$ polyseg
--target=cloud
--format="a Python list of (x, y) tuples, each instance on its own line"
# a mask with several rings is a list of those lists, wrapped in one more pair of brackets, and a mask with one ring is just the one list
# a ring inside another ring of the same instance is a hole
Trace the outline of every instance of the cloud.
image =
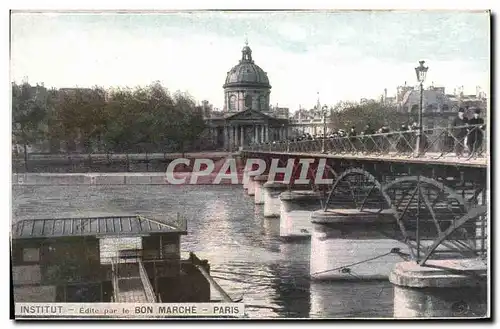
[[(333, 19), (327, 15), (307, 17), (249, 13), (224, 15), (220, 13), (209, 13), (205, 15), (189, 14), (140, 17), (134, 16), (107, 17), (103, 19), (93, 15), (84, 19), (63, 17), (22, 17), (13, 19), (11, 65), (13, 79), (18, 81), (27, 75), (31, 82), (43, 82), (49, 86), (64, 87), (77, 85), (128, 86), (145, 85), (159, 79), (168, 89), (187, 91), (199, 100), (207, 99), (217, 107), (223, 107), (223, 85), (227, 71), (239, 62), (245, 34), (249, 37), (254, 59), (268, 74), (272, 86), (271, 103), (296, 109), (301, 106), (314, 107), (319, 90), (322, 103), (332, 104), (340, 100), (355, 100), (379, 97), (387, 87), (389, 95), (394, 94), (396, 86), (404, 83), (415, 84), (414, 68), (422, 57), (430, 66), (427, 82), (446, 86), (450, 91), (457, 85), (464, 85), (466, 92), (474, 93), (476, 84), (487, 90), (489, 80), (487, 33), (471, 32), (480, 39), (470, 47), (462, 42), (471, 38), (443, 39), (418, 42), (417, 30), (400, 19), (377, 23), (377, 17), (355, 14), (350, 25), (346, 17), (338, 14)], [(423, 35), (431, 35), (436, 28), (432, 25), (423, 28)], [(454, 27), (441, 22), (435, 23), (442, 29)], [(386, 26), (376, 31), (372, 26)]]
[(304, 41), (308, 38), (308, 33), (306, 29), (302, 27), (295, 24), (289, 23), (283, 23), (278, 25), (274, 27), (276, 28), (278, 33), (285, 38), (292, 41)]

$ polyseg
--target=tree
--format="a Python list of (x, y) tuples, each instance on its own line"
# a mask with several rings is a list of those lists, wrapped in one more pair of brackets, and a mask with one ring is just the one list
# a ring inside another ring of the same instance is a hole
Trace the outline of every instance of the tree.
[(174, 95), (175, 111), (174, 119), (171, 127), (173, 127), (171, 138), (176, 141), (180, 152), (184, 154), (187, 145), (192, 147), (194, 142), (198, 139), (206, 127), (202, 112), (195, 104), (194, 100), (189, 95), (178, 92)]
[(106, 117), (106, 92), (100, 87), (92, 88), (81, 88), (60, 90), (54, 94), (54, 114), (52, 117), (52, 121), (54, 129), (53, 135), (61, 139), (65, 140), (68, 145), (68, 149), (74, 148), (73, 144), (78, 140), (82, 142), (83, 146), (86, 151), (90, 151), (95, 143), (99, 144), (103, 133)]
[[(94, 145), (109, 152), (154, 152), (171, 150), (173, 146), (183, 152), (188, 147), (192, 147), (205, 128), (205, 124), (201, 110), (195, 106), (195, 101), (190, 95), (178, 92), (172, 96), (160, 83), (156, 82), (146, 87), (128, 88), (117, 88), (106, 91), (101, 87), (52, 90), (48, 102), (51, 109), (47, 118), (49, 129), (48, 137), (52, 140), (65, 141), (69, 150), (76, 150), (76, 140), (81, 141), (86, 151), (92, 150)], [(17, 88), (14, 93), (21, 95), (14, 101), (16, 109), (22, 104), (26, 107), (28, 103), (20, 101), (22, 97), (29, 99), (34, 97), (22, 94), (22, 88)], [(29, 125), (25, 123), (26, 119), (18, 118), (15, 122), (23, 121), (22, 130), (33, 132), (35, 124)], [(33, 114), (37, 114), (37, 103), (30, 102)], [(25, 113), (28, 110), (16, 110), (21, 113)], [(25, 136), (24, 140), (34, 139)]]
[(23, 83), (21, 86), (14, 83), (12, 85), (12, 121), (13, 143), (23, 145), (25, 167), (27, 171), (28, 167), (28, 162), (27, 147), (43, 140), (46, 134), (44, 124), (47, 118), (47, 108), (42, 99), (36, 96), (39, 86), (33, 87), (28, 83)]
[(338, 104), (335, 107), (331, 116), (332, 128), (341, 129), (348, 129), (353, 126), (355, 127), (357, 131), (363, 131), (366, 124), (370, 124), (375, 130), (384, 125), (385, 125), (392, 129), (397, 129), (408, 120), (408, 117), (398, 112), (396, 106), (386, 105), (377, 102), (360, 104), (356, 103), (343, 102)]

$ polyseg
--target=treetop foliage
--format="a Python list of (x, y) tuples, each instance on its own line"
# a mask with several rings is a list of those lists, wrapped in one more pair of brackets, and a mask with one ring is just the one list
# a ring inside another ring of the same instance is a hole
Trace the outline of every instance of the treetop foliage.
[(370, 124), (371, 127), (377, 129), (385, 125), (390, 128), (395, 129), (399, 128), (402, 124), (406, 124), (412, 121), (412, 118), (397, 111), (396, 105), (388, 105), (378, 102), (357, 103), (351, 102), (339, 102), (331, 111), (330, 115), (332, 128), (339, 129), (350, 129), (353, 125), (358, 132), (364, 130), (366, 124)]
[[(171, 93), (159, 83), (155, 82), (149, 86), (132, 88), (113, 88), (105, 91), (102, 87), (84, 88), (67, 88), (49, 91), (39, 86), (33, 87), (26, 83), (19, 85), (13, 84), (12, 102), (13, 106), (13, 130), (18, 143), (31, 145), (44, 137), (70, 143), (81, 140), (87, 149), (91, 147), (113, 152), (158, 152), (170, 150), (180, 150), (197, 139), (205, 128), (202, 114), (191, 95), (180, 92)], [(43, 137), (38, 131), (47, 131)], [(38, 97), (43, 92), (47, 97)]]

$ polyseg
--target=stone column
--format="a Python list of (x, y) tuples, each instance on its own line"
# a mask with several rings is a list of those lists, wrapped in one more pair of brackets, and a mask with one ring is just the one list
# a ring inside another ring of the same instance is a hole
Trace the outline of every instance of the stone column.
[(244, 110), (244, 93), (242, 92), (238, 92), (238, 111), (240, 111)]
[(261, 125), (261, 142), (265, 142), (265, 125)]
[(254, 143), (257, 143), (257, 137), (258, 133), (257, 130), (257, 126), (255, 125), (253, 126), (254, 130), (254, 138), (253, 136), (254, 140)]
[(244, 143), (244, 126), (240, 126), (240, 145), (242, 146), (246, 145)]
[(266, 125), (265, 128), (265, 141), (268, 142), (269, 142), (269, 125)]
[(229, 137), (228, 126), (224, 126), (223, 133), (224, 149), (228, 150), (227, 149), (229, 148)]
[(231, 126), (228, 127), (229, 139), (228, 139), (229, 141), (230, 149), (232, 149), (234, 141), (233, 132), (233, 127)]
[(236, 147), (239, 147), (240, 145), (239, 137), (240, 137), (239, 135), (240, 127), (238, 124), (235, 128), (235, 141)]

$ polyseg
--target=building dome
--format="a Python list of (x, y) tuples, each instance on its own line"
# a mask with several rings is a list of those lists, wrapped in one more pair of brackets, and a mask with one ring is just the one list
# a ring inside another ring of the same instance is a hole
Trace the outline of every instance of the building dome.
[(242, 50), (242, 58), (237, 65), (232, 68), (227, 74), (226, 81), (222, 88), (233, 87), (252, 87), (271, 88), (267, 74), (257, 65), (256, 65), (252, 59), (252, 52), (249, 46), (247, 44)]

